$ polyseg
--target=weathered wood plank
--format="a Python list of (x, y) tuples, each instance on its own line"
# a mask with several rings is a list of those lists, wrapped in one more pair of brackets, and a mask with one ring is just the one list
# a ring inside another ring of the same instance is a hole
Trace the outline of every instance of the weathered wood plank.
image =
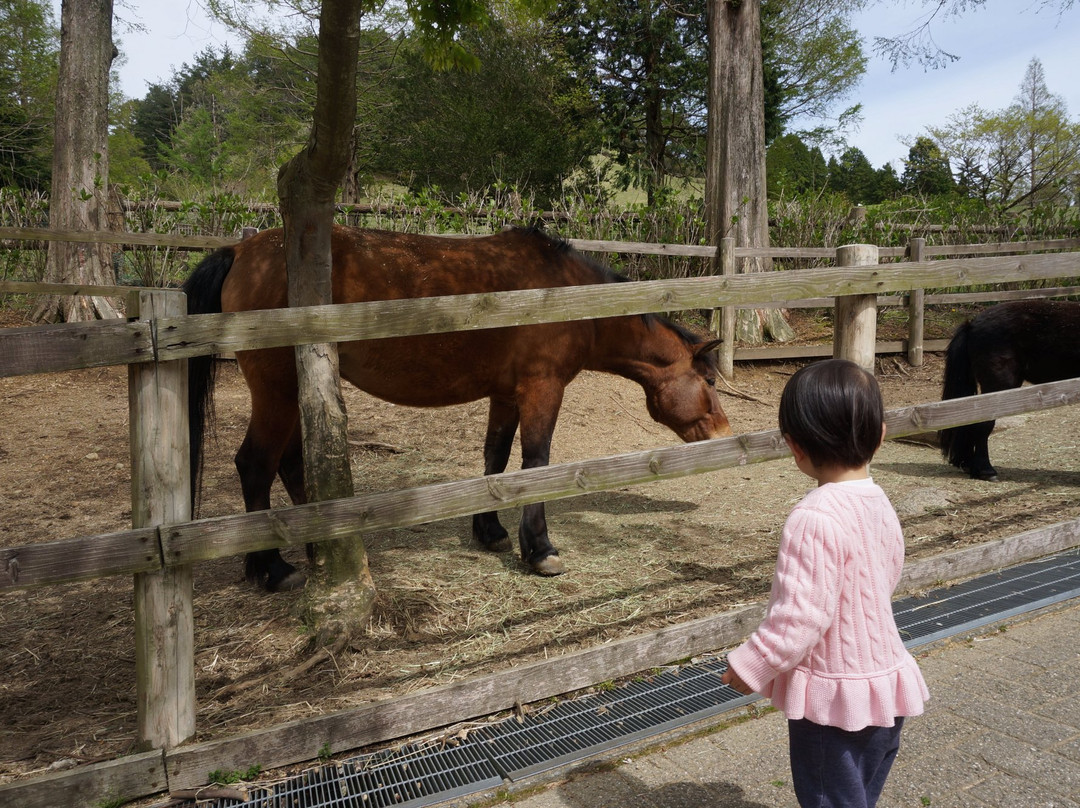
[(899, 592), (910, 592), (1015, 565), (1064, 551), (1080, 544), (1080, 519), (1035, 529), (1016, 535), (937, 555), (906, 564), (898, 587)]
[[(851, 360), (873, 374), (875, 365), (875, 350), (877, 327), (877, 294), (870, 294), (836, 296), (833, 319), (834, 326), (833, 357)], [(837, 252), (837, 264), (842, 267), (873, 266), (878, 265), (878, 247), (868, 244), (856, 244), (840, 247)]]
[(925, 295), (924, 302), (928, 304), (981, 303), (995, 303), (1016, 300), (1062, 297), (1080, 295), (1080, 287), (1072, 286), (1068, 287), (1047, 287), (1032, 289), (1010, 290), (996, 290), (988, 292), (939, 294)]
[(74, 770), (45, 775), (0, 786), (0, 805), (15, 808), (99, 808), (104, 805), (117, 805), (166, 790), (166, 772), (162, 751), (155, 751), (128, 756), (115, 760), (83, 766)]
[[(137, 739), (140, 748), (170, 747), (181, 743), (195, 733), (195, 712), (193, 568), (181, 565), (134, 575), (134, 595), (137, 717)], [(188, 429), (188, 377), (186, 360), (129, 365), (129, 403), (132, 482), (132, 523), (136, 529), (183, 521), (191, 518), (190, 451)], [(185, 297), (160, 290), (140, 292), (140, 319), (180, 315), (186, 311)]]
[(5, 280), (0, 280), (0, 294), (52, 295), (75, 296), (81, 295), (86, 296), (127, 297), (139, 291), (136, 287), (37, 282), (25, 282)]
[[(987, 292), (967, 293), (956, 293), (924, 295), (924, 304), (980, 303), (985, 302), (995, 303), (1013, 300), (1054, 298), (1080, 295), (1080, 287), (1074, 286), (1062, 287), (1058, 286), (1016, 290), (995, 290)], [(739, 309), (774, 308), (831, 308), (835, 300), (829, 296), (796, 300), (776, 301), (758, 304), (743, 304), (735, 307)], [(897, 307), (910, 305), (910, 295), (899, 294), (891, 294), (877, 296), (877, 307)]]
[[(786, 457), (787, 451), (776, 429), (745, 435), (471, 479), (260, 512), (232, 515), (161, 527), (164, 565), (184, 564), (273, 547), (297, 546), (337, 538), (341, 531), (388, 529), (567, 497)], [(889, 439), (979, 421), (1080, 402), (1080, 378), (966, 398), (922, 404), (888, 411), (886, 419)], [(102, 562), (97, 570), (90, 559), (66, 576), (62, 559), (84, 546), (124, 548), (124, 559), (135, 555), (125, 544), (140, 541), (140, 531), (70, 540), (52, 553), (48, 577), (38, 573), (31, 579), (1, 581), (6, 589), (126, 572), (130, 567)], [(31, 558), (48, 545), (30, 545), (0, 550), (0, 564), (10, 557)]]
[[(912, 289), (909, 294), (907, 303), (908, 317), (908, 337), (907, 354), (908, 362), (914, 367), (919, 367), (923, 365), (924, 354), (925, 322), (925, 289)], [(911, 262), (919, 262), (925, 260), (925, 238), (912, 238), (909, 242), (909, 253)]]
[[(726, 306), (833, 295), (903, 292), (925, 286), (959, 286), (1052, 278), (1076, 272), (1075, 255), (1060, 254), (1013, 258), (995, 258), (898, 264), (861, 269), (827, 268), (723, 277), (713, 277), (458, 296), (174, 318), (156, 321), (156, 340), (162, 362), (198, 355), (313, 342), (333, 342), (455, 330), (564, 321), (650, 312)], [(154, 359), (146, 323), (103, 322), (0, 330), (0, 376), (147, 361)]]
[(356, 529), (371, 531), (410, 525), (600, 491), (624, 485), (651, 482), (785, 456), (788, 451), (776, 430), (734, 437), (518, 471), (484, 477), (245, 514), (230, 515), (162, 528), (164, 555), (167, 565), (189, 563), (269, 547), (302, 546), (309, 542), (333, 540)]
[(154, 357), (150, 323), (138, 323), (117, 319), (82, 323), (58, 324), (4, 329), (0, 329), (0, 378), (12, 376), (150, 361)]
[[(187, 563), (272, 547), (297, 546), (336, 538), (344, 531), (359, 530), (369, 531), (406, 526), (531, 503), (569, 497), (622, 486), (645, 483), (780, 458), (789, 453), (777, 429), (740, 436), (500, 474), (466, 480), (247, 514), (227, 516), (161, 528), (165, 564)], [(951, 426), (1080, 402), (1080, 378), (990, 394), (902, 408), (887, 412), (888, 438), (895, 438)]]
[(996, 419), (1012, 415), (1080, 403), (1080, 378), (1071, 379), (975, 396), (922, 404), (891, 410), (886, 413), (887, 439), (895, 438), (964, 424)]
[(109, 243), (121, 245), (184, 247), (196, 249), (214, 249), (235, 244), (240, 240), (234, 237), (192, 236), (152, 233), (136, 233), (132, 232), (65, 230), (40, 228), (0, 227), (0, 239), (20, 239), (44, 241), (56, 241), (80, 243)]
[(332, 342), (594, 318), (814, 297), (910, 291), (914, 288), (998, 283), (1058, 277), (1076, 271), (1076, 255), (1058, 254), (1018, 258), (1006, 257), (910, 263), (863, 268), (831, 268), (593, 286), (556, 288), (336, 305), (306, 308), (208, 315), (158, 320), (157, 341), (161, 359), (316, 342)]
[(156, 527), (12, 547), (0, 547), (0, 592), (44, 586), (53, 584), (95, 579), (106, 576), (152, 571), (162, 569), (161, 557)]
[(1073, 250), (1080, 249), (1080, 238), (1061, 239), (1019, 242), (1004, 242), (973, 244), (927, 246), (923, 254), (928, 257), (939, 256), (955, 256), (997, 254), (1009, 254), (1045, 251), (1052, 250)]

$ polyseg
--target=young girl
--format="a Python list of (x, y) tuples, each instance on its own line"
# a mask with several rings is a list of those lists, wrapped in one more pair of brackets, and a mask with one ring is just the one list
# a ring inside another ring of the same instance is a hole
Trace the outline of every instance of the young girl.
[(792, 510), (783, 530), (766, 617), (747, 642), (730, 653), (723, 681), (742, 693), (759, 692), (788, 717), (791, 766), (796, 797), (803, 808), (871, 808), (876, 804), (898, 750), (903, 717), (921, 714), (928, 692), (916, 662), (904, 647), (892, 615), (891, 599), (902, 569), (904, 549), (901, 527), (886, 494), (869, 477), (869, 462), (884, 438), (884, 405), (875, 378), (853, 362), (831, 359), (801, 368), (783, 390), (779, 414), (780, 429), (799, 469), (819, 484)]

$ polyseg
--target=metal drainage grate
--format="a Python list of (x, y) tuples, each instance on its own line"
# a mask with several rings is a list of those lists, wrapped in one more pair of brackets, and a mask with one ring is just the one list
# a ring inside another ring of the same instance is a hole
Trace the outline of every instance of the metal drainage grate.
[(893, 610), (897, 625), (908, 647), (926, 644), (1080, 595), (1080, 551), (1071, 551), (1024, 564), (964, 582), (951, 587), (937, 589), (919, 597), (912, 597), (896, 602)]
[(470, 742), (479, 743), (497, 768), (512, 780), (549, 770), (569, 761), (645, 738), (748, 703), (754, 699), (719, 683), (726, 666), (717, 660), (703, 664), (666, 671), (646, 681), (638, 681), (614, 690), (560, 703), (550, 711), (536, 717), (503, 721), (471, 732)]
[[(727, 663), (712, 660), (676, 669), (608, 691), (561, 703), (541, 715), (507, 719), (471, 732), (461, 746), (436, 749), (407, 746), (400, 750), (359, 756), (335, 765), (312, 769), (274, 786), (254, 790), (247, 800), (221, 799), (197, 804), (204, 808), (416, 808), (502, 786), (504, 777), (513, 781), (742, 706), (759, 697), (742, 695), (719, 683)], [(922, 645), (1080, 595), (1080, 550), (1074, 550), (894, 603), (894, 617), (908, 647)], [(195, 808), (190, 800), (176, 808)]]
[(266, 788), (253, 787), (247, 799), (220, 799), (210, 802), (184, 802), (179, 808), (212, 806), (216, 808), (389, 808), (413, 808), (472, 794), (503, 785), (503, 778), (476, 746), (461, 745), (439, 749), (412, 747), (356, 757), (342, 762), (313, 769)]

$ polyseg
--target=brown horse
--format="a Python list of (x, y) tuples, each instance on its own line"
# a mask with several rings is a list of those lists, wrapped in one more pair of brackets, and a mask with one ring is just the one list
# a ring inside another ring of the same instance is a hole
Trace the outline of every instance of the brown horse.
[[(715, 389), (717, 341), (707, 341), (653, 314), (340, 343), (340, 376), (370, 394), (402, 406), (439, 407), (489, 398), (490, 406), (484, 449), (484, 474), (500, 473), (506, 468), (515, 432), (520, 428), (524, 469), (548, 465), (552, 435), (566, 385), (583, 370), (604, 371), (631, 379), (644, 387), (649, 415), (688, 442), (732, 434)], [(609, 283), (624, 279), (538, 230), (516, 229), (481, 238), (449, 238), (335, 227), (332, 242), (334, 302), (342, 303)], [(247, 434), (235, 458), (247, 511), (269, 509), (271, 482), (279, 474), (294, 504), (305, 503), (295, 361), (292, 347), (239, 352), (236, 357), (251, 393), (252, 412)], [(207, 257), (184, 284), (190, 314), (282, 308), (288, 305), (283, 231), (266, 231)], [(525, 505), (518, 532), (522, 559), (541, 575), (556, 575), (565, 570), (548, 538), (544, 504)], [(193, 474), (197, 479), (203, 428), (213, 390), (212, 356), (190, 361)], [(303, 585), (303, 576), (274, 549), (247, 554), (247, 576), (272, 591)], [(487, 549), (505, 551), (512, 547), (494, 511), (473, 516), (473, 536)]]

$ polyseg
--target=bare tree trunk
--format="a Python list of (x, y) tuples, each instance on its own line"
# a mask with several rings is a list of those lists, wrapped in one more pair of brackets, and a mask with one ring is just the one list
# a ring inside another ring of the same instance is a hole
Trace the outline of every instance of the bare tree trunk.
[[(63, 230), (108, 230), (108, 87), (111, 64), (117, 52), (112, 41), (113, 0), (63, 0), (61, 11), (61, 45), (54, 127), (54, 145), (50, 202), (50, 227)], [(45, 272), (45, 281), (89, 285), (115, 285), (110, 244), (49, 242)], [(33, 314), (35, 321), (80, 321), (121, 316), (114, 306), (104, 297), (45, 297)]]
[[(285, 233), (289, 306), (332, 304), (331, 243), (335, 196), (348, 168), (356, 106), (356, 75), (362, 0), (323, 0), (320, 17), (318, 83), (312, 133), (306, 147), (279, 171), (278, 186)], [(333, 343), (296, 346), (302, 428), (305, 487), (309, 502), (348, 497), (354, 494), (348, 451), (346, 414), (341, 394), (337, 347)], [(305, 618), (315, 628), (317, 641), (324, 644), (347, 637), (362, 627), (370, 616), (375, 594), (361, 533), (316, 545), (314, 568), (304, 597)]]
[[(759, 3), (742, 0), (708, 0), (709, 79), (706, 184), (706, 215), (710, 243), (718, 247), (722, 237), (733, 237), (737, 247), (767, 247), (769, 243), (765, 161), (763, 66), (761, 44)], [(795, 334), (778, 309), (739, 312), (735, 337), (746, 342), (761, 342), (766, 334), (776, 341), (791, 339)], [(769, 258), (749, 258), (740, 260), (739, 272), (767, 271), (772, 268)]]

